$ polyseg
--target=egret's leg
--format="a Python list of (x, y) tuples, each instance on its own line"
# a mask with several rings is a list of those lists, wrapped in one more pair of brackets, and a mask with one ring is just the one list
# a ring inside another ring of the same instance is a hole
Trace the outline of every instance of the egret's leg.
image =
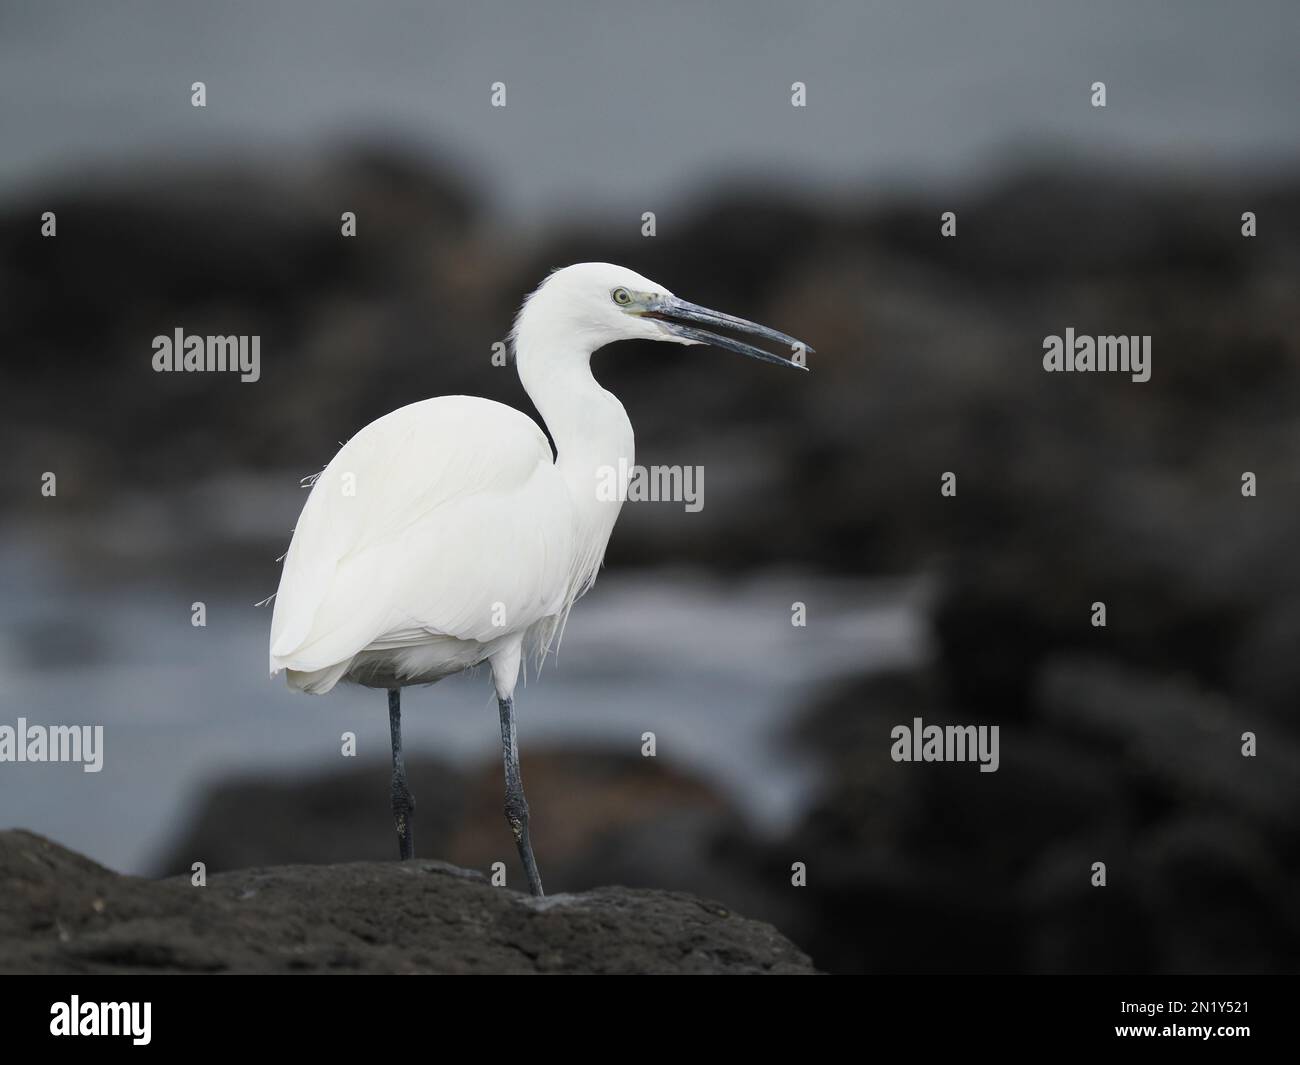
[(407, 784), (401, 740), (400, 688), (388, 689), (388, 697), (392, 755), (391, 802), (398, 838), (400, 859), (405, 860), (414, 858), (413, 837), (413, 816), (415, 809), (415, 800)]
[(514, 836), (532, 895), (540, 897), (544, 894), (529, 835), (529, 810), (523, 789), (520, 770), (513, 700), (512, 695), (499, 699), (499, 704), (505, 778), (505, 814)]

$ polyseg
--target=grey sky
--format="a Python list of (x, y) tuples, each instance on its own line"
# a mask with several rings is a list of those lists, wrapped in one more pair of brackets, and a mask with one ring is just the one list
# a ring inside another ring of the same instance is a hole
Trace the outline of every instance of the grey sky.
[[(122, 3), (9, 3), (0, 4), (0, 191), (58, 172), (143, 156), (190, 160), (247, 148), (290, 157), (358, 137), (392, 136), (465, 167), (510, 214), (536, 222), (564, 207), (647, 210), (716, 178), (747, 172), (832, 190), (885, 181), (959, 180), (1006, 159), (1008, 149), (1026, 145), (1155, 163), (1237, 166), (1294, 156), (1299, 80), (1300, 5), (1288, 0), (1241, 2), (849, 2), (650, 4), (628, 0), (567, 0), (563, 3), (442, 2)], [(1098, 78), (1108, 83), (1109, 107), (1101, 112), (1087, 105), (1088, 85)], [(189, 107), (189, 84), (198, 79), (209, 85), (207, 111)], [(788, 87), (796, 79), (809, 85), (808, 109), (791, 108)], [(509, 107), (489, 108), (489, 85), (507, 82)]]

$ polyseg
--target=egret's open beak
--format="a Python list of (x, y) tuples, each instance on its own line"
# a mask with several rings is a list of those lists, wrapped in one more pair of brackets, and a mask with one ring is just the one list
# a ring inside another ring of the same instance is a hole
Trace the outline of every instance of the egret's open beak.
[(750, 321), (719, 312), (670, 296), (658, 296), (648, 303), (643, 315), (661, 321), (668, 331), (689, 341), (731, 350), (760, 360), (803, 370), (809, 369), (806, 364), (791, 357), (783, 357), (741, 341), (686, 324), (696, 322), (723, 328), (775, 342), (790, 349), (790, 356), (801, 356), (813, 352), (812, 348), (790, 336)]

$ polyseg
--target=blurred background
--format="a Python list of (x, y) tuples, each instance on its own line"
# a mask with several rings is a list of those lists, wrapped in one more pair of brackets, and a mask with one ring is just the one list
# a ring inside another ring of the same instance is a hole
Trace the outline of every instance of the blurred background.
[[(437, 393), (478, 393), (533, 411), (512, 369), (490, 363), (520, 301), (551, 268), (586, 259), (623, 263), (695, 301), (773, 325), (814, 344), (813, 374), (801, 380), (723, 352), (624, 343), (596, 356), (596, 374), (627, 406), (643, 464), (702, 464), (706, 504), (628, 503), (598, 585), (572, 616), (560, 654), (519, 696), (521, 744), (538, 857), (551, 892), (615, 883), (689, 889), (776, 924), (828, 971), (1294, 971), (1300, 958), (1300, 601), (1297, 402), (1300, 398), (1300, 159), (1296, 150), (1300, 11), (1293, 3), (668, 3), (18, 3), (0, 2), (0, 414), (8, 459), (0, 470), (0, 721), (105, 725), (105, 767), (0, 764), (0, 827), (28, 827), (126, 873), (393, 857), (383, 696), (353, 687), (313, 700), (266, 679), (267, 606), (309, 476), (358, 428), (396, 406)], [(420, 855), (520, 873), (503, 819), (495, 708), (483, 675), (408, 693), (404, 718)], [(913, 719), (1001, 726), (1001, 770), (891, 762), (889, 729)], [(1042, 339), (1067, 329), (1153, 336), (1153, 378), (1043, 373)], [(262, 378), (152, 372), (152, 337), (175, 330), (261, 335)], [(939, 238), (940, 212), (957, 212), (958, 237)], [(1090, 887), (1091, 862), (1108, 863), (1107, 888)], [(41, 212), (57, 212), (57, 238), (41, 238)], [(340, 237), (341, 212), (357, 213), (357, 238)], [(507, 83), (507, 107), (488, 106), (492, 82)], [(340, 757), (342, 732), (357, 733), (357, 759)], [(808, 107), (790, 106), (791, 82), (807, 83)], [(1089, 105), (1092, 82), (1107, 82), (1107, 108)], [(957, 497), (940, 497), (943, 472), (958, 473)], [(790, 886), (791, 863), (807, 863), (807, 887)], [(1092, 602), (1107, 603), (1107, 628), (1090, 625)], [(1259, 236), (1242, 237), (1242, 212), (1256, 212)], [(202, 80), (208, 107), (190, 106), (190, 83)], [(807, 627), (790, 625), (792, 602), (807, 603)], [(1258, 757), (1240, 755), (1245, 730), (1258, 735)], [(43, 472), (57, 473), (58, 496), (41, 497)], [(656, 733), (658, 757), (641, 757), (642, 733)]]

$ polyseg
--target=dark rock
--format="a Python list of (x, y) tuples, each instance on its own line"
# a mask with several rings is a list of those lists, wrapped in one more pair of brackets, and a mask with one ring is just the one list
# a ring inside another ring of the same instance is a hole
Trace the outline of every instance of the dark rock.
[(1300, 817), (1300, 788), (1296, 788), (1296, 766), (1300, 764), (1300, 746), (1289, 736), (1265, 727), (1265, 739), (1254, 757), (1242, 756), (1243, 732), (1259, 732), (1265, 720), (1220, 694), (1196, 684), (1186, 677), (1165, 677), (1138, 671), (1101, 660), (1073, 657), (1053, 661), (1044, 669), (1041, 686), (1042, 714), (1062, 735), (1083, 735), (1112, 748), (1112, 769), (1137, 785), (1161, 794), (1184, 812), (1231, 812), (1277, 834), (1280, 840), (1290, 838)]
[(1300, 600), (1290, 597), (1268, 610), (1262, 611), (1249, 627), (1243, 637), (1234, 657), (1231, 683), (1245, 698), (1276, 715), (1280, 723), (1289, 726), (1295, 710), (1296, 693), (1300, 691), (1300, 655), (1293, 653), (1300, 644)]
[(1182, 816), (1158, 826), (1145, 837), (1133, 879), (1142, 892), (1144, 907), (1152, 934), (1165, 947), (1158, 968), (1166, 972), (1259, 972), (1262, 959), (1300, 956), (1300, 894), (1295, 876), (1289, 876), (1265, 834), (1247, 820), (1211, 814)]
[(212, 874), (204, 887), (194, 887), (187, 876), (158, 881), (120, 876), (33, 833), (0, 832), (0, 970), (12, 972), (264, 972), (599, 973), (812, 973), (811, 962), (771, 926), (737, 916), (721, 905), (684, 894), (615, 888), (538, 899), (489, 885), (481, 875), (437, 861), (355, 863), (329, 866), (286, 866)]
[[(1078, 974), (1151, 971), (1160, 965), (1162, 939), (1150, 925), (1138, 877), (1128, 874), (1138, 858), (1131, 841), (1094, 842), (1081, 838), (1064, 841), (1043, 853), (1018, 888), (1014, 902), (1022, 918), (1019, 927), (1025, 938), (1023, 967), (1027, 972), (1050, 974)], [(1104, 859), (1111, 874), (1105, 887), (1092, 886), (1091, 864)], [(1200, 971), (1213, 971), (1213, 964)]]
[[(1257, 757), (1242, 758), (1240, 733), (1258, 728), (1252, 711), (1189, 677), (1147, 672), (1103, 658), (1057, 655), (1030, 667), (1022, 701), (999, 714), (995, 703), (970, 699), (971, 687), (952, 690), (951, 671), (937, 666), (840, 682), (816, 699), (796, 725), (795, 738), (824, 764), (822, 789), (803, 819), (784, 839), (759, 844), (749, 858), (756, 879), (775, 877), (793, 859), (807, 863), (808, 888), (767, 902), (793, 904), (788, 913), (751, 904), (748, 910), (774, 920), (829, 972), (1291, 972), (1300, 954), (1300, 863), (1294, 827), (1300, 814), (1293, 770), (1300, 758), (1293, 737), (1267, 720)], [(971, 764), (895, 764), (890, 757), (890, 727), (916, 717), (928, 724), (1000, 724), (1000, 767), (995, 774), (979, 774)], [(1106, 865), (1106, 886), (1093, 886), (1093, 862)]]
[[(389, 765), (375, 760), (330, 772), (307, 775), (241, 775), (213, 783), (198, 800), (194, 813), (148, 868), (158, 877), (185, 874), (196, 860), (213, 872), (271, 865), (322, 864), (386, 860), (396, 856), (396, 838), (389, 806)], [(464, 808), (464, 773), (452, 766), (425, 758), (407, 757), (408, 780), (416, 799), (417, 854), (444, 854)]]

